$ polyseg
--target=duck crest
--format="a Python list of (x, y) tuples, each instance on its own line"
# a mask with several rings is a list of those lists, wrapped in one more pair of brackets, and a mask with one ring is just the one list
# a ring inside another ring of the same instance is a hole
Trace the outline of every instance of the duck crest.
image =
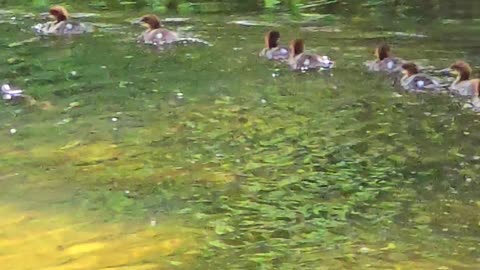
[(152, 30), (156, 29), (160, 29), (162, 25), (161, 24), (160, 20), (157, 16), (153, 15), (147, 15), (143, 17), (142, 16), (141, 22), (142, 22), (148, 25), (148, 27)]
[(49, 13), (51, 15), (54, 17), (55, 17), (57, 23), (60, 22), (65, 21), (68, 19), (69, 15), (67, 10), (62, 6), (54, 6), (50, 8)]
[(458, 72), (459, 74), (459, 81), (465, 81), (470, 79), (470, 76), (472, 72), (470, 65), (462, 61), (457, 61), (457, 62), (453, 64), (450, 68)]
[(292, 56), (296, 56), (303, 53), (304, 51), (304, 41), (301, 39), (296, 39), (292, 41), (290, 46), (291, 48), (291, 53), (294, 55)]
[(384, 58), (388, 58), (390, 55), (390, 48), (388, 44), (382, 44), (376, 48), (375, 53), (375, 54), (380, 61), (386, 59)]
[(280, 33), (277, 31), (269, 31), (265, 36), (265, 44), (266, 48), (270, 49), (278, 47), (278, 42), (280, 38)]

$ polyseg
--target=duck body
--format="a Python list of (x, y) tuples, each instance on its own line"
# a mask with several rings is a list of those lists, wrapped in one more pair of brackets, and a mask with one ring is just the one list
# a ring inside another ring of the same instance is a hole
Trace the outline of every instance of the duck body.
[(157, 45), (168, 44), (179, 40), (178, 35), (177, 33), (163, 28), (159, 28), (157, 29), (150, 29), (146, 30), (143, 34), (139, 36), (138, 41), (147, 44)]
[(370, 71), (376, 72), (380, 72), (393, 73), (401, 71), (401, 67), (404, 62), (402, 59), (394, 57), (388, 57), (381, 60), (371, 61), (367, 63), (367, 66)]
[(279, 47), (269, 48), (264, 48), (259, 54), (259, 56), (267, 58), (269, 60), (277, 60), (275, 61), (282, 60), (286, 60), (289, 58), (290, 52), (288, 47), (278, 46)]
[(479, 80), (467, 80), (461, 81), (455, 80), (452, 84), (449, 89), (452, 93), (462, 96), (468, 96), (472, 97), (474, 96), (478, 96), (478, 92), (477, 92)]
[(315, 70), (323, 69), (328, 70), (334, 67), (334, 62), (330, 60), (327, 56), (321, 56), (313, 54), (302, 53), (297, 55), (290, 57), (288, 63), (291, 69), (300, 71)]
[(304, 71), (302, 72), (313, 70), (328, 70), (334, 67), (334, 62), (330, 60), (327, 56), (322, 56), (314, 54), (309, 54), (304, 52), (304, 44), (303, 40), (298, 39), (292, 41), (290, 47), (290, 54), (288, 62), (289, 67), (293, 70), (298, 71)]
[(50, 22), (43, 24), (38, 24), (35, 26), (33, 28), (36, 33), (40, 35), (53, 35), (57, 36), (85, 34), (86, 33), (91, 32), (91, 27), (87, 26), (86, 24), (68, 20), (69, 21), (54, 22)]
[(420, 73), (419, 74), (415, 74), (410, 76), (406, 75), (403, 76), (400, 81), (401, 85), (405, 90), (412, 91), (425, 91), (429, 90), (433, 91), (437, 90), (441, 90), (442, 86), (438, 81), (428, 75)]

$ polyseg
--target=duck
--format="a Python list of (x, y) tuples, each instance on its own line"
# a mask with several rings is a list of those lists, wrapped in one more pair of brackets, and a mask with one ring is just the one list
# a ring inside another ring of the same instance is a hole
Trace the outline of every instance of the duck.
[(17, 87), (14, 87), (7, 83), (5, 83), (1, 85), (0, 89), (0, 93), (2, 97), (3, 100), (7, 102), (17, 102), (23, 99), (24, 99), (25, 95), (23, 94), (23, 90)]
[(440, 90), (443, 86), (441, 83), (432, 77), (426, 74), (419, 72), (419, 68), (416, 64), (411, 62), (407, 62), (401, 66), (402, 70), (403, 76), (400, 80), (400, 84), (405, 90), (414, 91), (436, 90)]
[(372, 61), (366, 61), (366, 65), (370, 71), (393, 73), (402, 71), (402, 66), (405, 61), (400, 58), (395, 57), (391, 55), (390, 45), (386, 44), (380, 44), (375, 50), (376, 60)]
[(38, 102), (32, 96), (25, 94), (21, 88), (14, 86), (8, 83), (3, 83), (0, 87), (0, 94), (3, 100), (6, 104), (15, 105), (23, 104), (31, 107), (35, 107), (44, 110), (50, 110), (55, 107), (48, 101)]
[(305, 45), (303, 39), (296, 39), (291, 41), (290, 46), (290, 55), (288, 60), (288, 64), (292, 70), (302, 71), (304, 72), (310, 70), (320, 70), (318, 69), (328, 70), (334, 67), (334, 61), (332, 61), (326, 56), (322, 56), (314, 54), (308, 54), (304, 52)]
[(38, 24), (33, 27), (34, 31), (38, 34), (43, 35), (55, 35), (59, 36), (66, 35), (72, 35), (83, 34), (91, 31), (91, 27), (83, 23), (76, 22), (69, 19), (69, 14), (67, 10), (62, 6), (52, 6), (49, 10), (49, 16), (55, 20), (42, 24)]
[(472, 68), (469, 64), (463, 61), (457, 61), (450, 66), (450, 70), (454, 74), (458, 76), (449, 88), (452, 92), (459, 95), (464, 96), (476, 97), (478, 100), (480, 89), (480, 79), (471, 79)]
[(162, 27), (160, 19), (155, 15), (144, 15), (139, 21), (144, 24), (148, 29), (138, 37), (137, 41), (147, 44), (160, 45), (171, 43), (175, 42), (179, 40), (178, 34), (175, 32)]
[(286, 60), (288, 59), (290, 55), (290, 51), (288, 47), (280, 46), (279, 47), (280, 33), (277, 31), (270, 31), (265, 34), (265, 46), (259, 54), (260, 57), (264, 57), (270, 60)]

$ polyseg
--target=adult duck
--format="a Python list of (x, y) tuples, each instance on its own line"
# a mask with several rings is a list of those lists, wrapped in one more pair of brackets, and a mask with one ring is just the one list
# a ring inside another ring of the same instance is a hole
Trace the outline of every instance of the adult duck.
[(443, 86), (442, 84), (432, 77), (426, 74), (420, 73), (418, 66), (414, 63), (406, 63), (401, 66), (402, 70), (403, 76), (400, 80), (400, 84), (405, 90), (412, 91), (425, 91), (430, 90), (432, 91), (437, 90), (441, 90)]
[(65, 35), (75, 35), (87, 33), (92, 31), (92, 27), (91, 27), (86, 24), (77, 22), (70, 20), (68, 11), (62, 6), (52, 6), (49, 11), (50, 16), (54, 20), (43, 24), (38, 24), (35, 26), (33, 28), (36, 33), (42, 35), (56, 35), (60, 36)]
[(453, 74), (457, 75), (457, 77), (450, 87), (450, 90), (456, 94), (464, 96), (478, 97), (480, 90), (480, 79), (471, 79), (472, 69), (468, 63), (461, 61), (457, 61), (449, 67)]
[(290, 55), (290, 51), (288, 47), (279, 46), (280, 34), (278, 31), (269, 31), (265, 36), (265, 46), (260, 53), (259, 56), (264, 57), (270, 60), (286, 60), (288, 59)]
[(366, 65), (370, 71), (381, 72), (393, 73), (401, 71), (404, 60), (393, 56), (391, 54), (390, 46), (387, 44), (382, 44), (375, 49), (375, 54), (376, 60), (372, 61), (366, 61)]
[(314, 54), (308, 54), (304, 52), (305, 48), (304, 41), (301, 39), (296, 39), (291, 41), (290, 48), (290, 54), (288, 64), (292, 70), (303, 71), (314, 70), (318, 70), (322, 69), (327, 70), (333, 68), (334, 62), (330, 60), (327, 56), (322, 56)]

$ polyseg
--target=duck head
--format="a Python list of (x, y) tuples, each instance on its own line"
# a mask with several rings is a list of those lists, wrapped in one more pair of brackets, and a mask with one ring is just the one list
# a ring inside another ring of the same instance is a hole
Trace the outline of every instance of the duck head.
[(381, 61), (390, 56), (390, 48), (388, 44), (384, 43), (385, 44), (382, 44), (375, 49), (375, 55), (377, 59), (377, 60)]
[(419, 71), (417, 65), (413, 63), (406, 63), (402, 65), (402, 73), (408, 77), (412, 76), (419, 73)]
[(280, 33), (277, 31), (271, 31), (265, 34), (265, 47), (269, 49), (270, 49), (278, 47), (278, 45), (280, 38)]
[(462, 61), (458, 61), (456, 62), (450, 66), (451, 73), (458, 76), (459, 81), (462, 81), (469, 80), (472, 72), (472, 69), (468, 63)]
[(64, 7), (60, 6), (54, 6), (50, 8), (49, 12), (50, 16), (54, 18), (57, 23), (67, 20), (69, 16), (68, 12)]
[(141, 18), (140, 22), (144, 24), (149, 30), (158, 29), (162, 27), (160, 20), (157, 16), (153, 15), (146, 15)]
[(295, 57), (296, 56), (303, 53), (305, 48), (304, 41), (301, 39), (294, 39), (296, 40), (292, 40), (290, 44), (291, 55)]

